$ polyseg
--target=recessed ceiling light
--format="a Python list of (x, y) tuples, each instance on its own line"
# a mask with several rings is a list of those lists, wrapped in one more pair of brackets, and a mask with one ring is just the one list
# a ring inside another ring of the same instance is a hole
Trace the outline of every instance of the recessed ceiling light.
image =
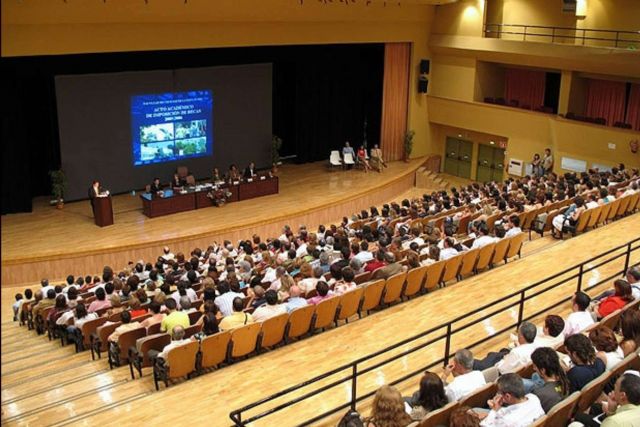
[(490, 144), (493, 145), (495, 144), (495, 141), (490, 141)]

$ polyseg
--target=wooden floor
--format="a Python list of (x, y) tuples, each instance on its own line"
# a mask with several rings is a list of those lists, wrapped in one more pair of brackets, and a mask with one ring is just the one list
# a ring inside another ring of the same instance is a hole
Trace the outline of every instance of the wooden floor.
[(328, 172), (326, 162), (298, 165), (284, 165), (279, 172), (280, 194), (229, 204), (221, 208), (208, 208), (151, 219), (143, 216), (140, 199), (127, 194), (113, 197), (115, 225), (99, 229), (94, 224), (89, 203), (85, 201), (65, 204), (63, 211), (49, 206), (45, 200), (37, 200), (32, 213), (6, 215), (1, 218), (2, 250), (2, 286), (23, 284), (39, 280), (45, 272), (50, 279), (62, 279), (70, 272), (83, 275), (99, 273), (106, 263), (117, 269), (124, 267), (129, 260), (154, 259), (160, 254), (162, 246), (169, 244), (174, 252), (181, 251), (188, 253), (195, 247), (206, 247), (214, 241), (246, 239), (254, 233), (264, 236), (279, 235), (283, 224), (290, 223), (294, 228), (303, 223), (313, 228), (322, 223), (340, 220), (345, 213), (356, 212), (392, 199), (413, 187), (415, 170), (423, 163), (424, 157), (408, 162), (391, 162), (383, 173), (364, 173), (360, 170)]
[[(106, 360), (92, 361), (87, 351), (76, 355), (71, 347), (60, 348), (59, 344), (21, 328), (9, 320), (12, 289), (2, 289), (2, 425), (119, 425), (132, 423), (141, 424), (161, 421), (164, 425), (228, 426), (230, 411), (435, 326), (587, 259), (638, 236), (640, 215), (636, 214), (567, 241), (554, 241), (547, 237), (526, 244), (526, 256), (516, 261), (329, 331), (202, 376), (155, 393), (150, 371), (145, 369), (143, 379), (130, 380), (128, 368), (124, 367), (110, 371)], [(346, 383), (326, 391), (317, 398), (283, 411), (254, 425), (275, 426), (295, 425), (337, 404), (347, 402), (350, 389)], [(372, 371), (358, 382), (359, 393), (368, 391), (442, 356), (442, 345), (432, 345), (413, 355)], [(451, 349), (457, 349), (514, 321), (515, 311), (507, 311), (502, 315), (493, 317), (455, 338)], [(530, 314), (538, 304), (569, 295), (576, 289), (574, 280), (530, 302), (524, 307)], [(584, 280), (590, 284), (624, 267), (622, 260), (592, 271)], [(478, 350), (478, 354), (502, 344), (506, 338), (503, 334)], [(417, 378), (400, 385), (405, 395), (416, 388)], [(558, 308), (557, 313), (566, 314), (570, 308), (566, 304)], [(358, 409), (367, 414), (369, 402), (364, 402)], [(318, 425), (336, 425), (335, 417)], [(640, 253), (632, 256), (632, 263), (640, 262)]]

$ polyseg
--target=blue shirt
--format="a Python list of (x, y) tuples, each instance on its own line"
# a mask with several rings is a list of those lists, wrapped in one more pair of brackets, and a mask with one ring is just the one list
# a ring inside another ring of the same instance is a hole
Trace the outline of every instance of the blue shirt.
[(300, 297), (296, 297), (294, 298), (290, 298), (286, 304), (286, 306), (287, 312), (291, 312), (295, 309), (308, 305), (306, 299)]
[(355, 159), (355, 153), (353, 147), (343, 147), (343, 155), (347, 154), (351, 154)]

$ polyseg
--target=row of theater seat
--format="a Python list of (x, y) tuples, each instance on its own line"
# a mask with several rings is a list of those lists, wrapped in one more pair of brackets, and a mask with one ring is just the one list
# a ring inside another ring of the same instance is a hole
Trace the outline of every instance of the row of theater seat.
[[(589, 409), (603, 391), (605, 386), (628, 369), (640, 370), (640, 356), (637, 351), (629, 355), (612, 370), (604, 373), (590, 382), (580, 391), (575, 392), (553, 407), (547, 414), (536, 421), (531, 427), (547, 426), (554, 427), (565, 427), (570, 419), (578, 412), (583, 412)], [(441, 425), (448, 425), (450, 416), (455, 409), (465, 406), (473, 407), (485, 407), (488, 400), (496, 394), (497, 388), (495, 374), (495, 369), (483, 371), (488, 384), (460, 401), (452, 402), (441, 408), (428, 414), (420, 423), (418, 427), (429, 427)], [(600, 326), (606, 326), (613, 329), (617, 325), (621, 315), (626, 310), (638, 310), (640, 306), (640, 300), (638, 300), (613, 313), (587, 328), (583, 333), (587, 335), (592, 330)], [(533, 364), (530, 363), (515, 372), (523, 378), (530, 378), (534, 372)], [(564, 345), (559, 345), (556, 350), (564, 353)]]

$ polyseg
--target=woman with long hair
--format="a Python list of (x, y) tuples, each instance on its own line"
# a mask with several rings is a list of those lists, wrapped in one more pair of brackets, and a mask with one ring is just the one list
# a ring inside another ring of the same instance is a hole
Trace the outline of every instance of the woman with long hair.
[(598, 317), (603, 318), (619, 309), (623, 308), (627, 304), (633, 300), (631, 285), (625, 280), (619, 279), (614, 282), (615, 294), (602, 300), (597, 307), (597, 311)]
[(375, 395), (371, 412), (371, 416), (366, 421), (367, 427), (405, 427), (412, 422), (411, 417), (405, 412), (403, 399), (399, 391), (393, 387), (388, 385), (384, 385), (377, 390)]
[(606, 370), (610, 371), (624, 359), (623, 349), (618, 344), (615, 334), (611, 328), (604, 326), (600, 326), (589, 332), (589, 338), (597, 351), (596, 356), (604, 362), (606, 366)]
[(625, 357), (640, 348), (640, 311), (636, 310), (630, 310), (630, 309), (623, 312), (620, 319), (620, 327), (623, 339), (620, 343), (623, 353)]
[(596, 357), (596, 352), (589, 338), (581, 334), (576, 334), (568, 337), (565, 341), (566, 350), (572, 361), (574, 366), (567, 370), (567, 375), (570, 385), (570, 392), (580, 391), (589, 382), (605, 372), (606, 367), (603, 361)]
[(196, 323), (196, 325), (202, 324), (202, 335), (207, 336), (212, 335), (219, 332), (219, 328), (218, 326), (219, 322), (218, 317), (219, 312), (218, 308), (212, 300), (204, 302), (204, 315), (201, 316)]
[(533, 389), (532, 393), (538, 397), (546, 414), (556, 404), (565, 398), (569, 393), (570, 385), (566, 374), (562, 368), (556, 351), (549, 347), (539, 347), (531, 354), (531, 359), (533, 363), (534, 369), (544, 384)]
[(440, 377), (434, 373), (430, 372), (426, 372), (420, 381), (420, 388), (418, 394), (418, 398), (411, 410), (410, 417), (414, 420), (420, 420), (426, 416), (429, 412), (439, 409), (446, 405), (448, 402), (445, 392), (443, 383)]

